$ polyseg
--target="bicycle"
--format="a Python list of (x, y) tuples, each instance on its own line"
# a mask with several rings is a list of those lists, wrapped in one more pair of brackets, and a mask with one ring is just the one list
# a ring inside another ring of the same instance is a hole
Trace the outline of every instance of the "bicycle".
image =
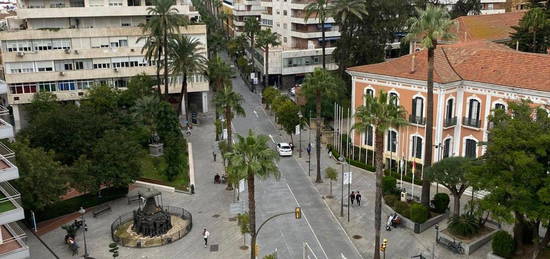
[(411, 259), (413, 258), (426, 259), (428, 259), (421, 254), (418, 254), (420, 255), (412, 256)]

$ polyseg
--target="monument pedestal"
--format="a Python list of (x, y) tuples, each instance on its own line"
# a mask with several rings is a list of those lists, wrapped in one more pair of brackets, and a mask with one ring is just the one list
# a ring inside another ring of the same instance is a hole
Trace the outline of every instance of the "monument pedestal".
[(150, 155), (154, 157), (158, 157), (163, 155), (163, 144), (161, 143), (155, 143), (153, 144), (149, 144), (149, 149)]

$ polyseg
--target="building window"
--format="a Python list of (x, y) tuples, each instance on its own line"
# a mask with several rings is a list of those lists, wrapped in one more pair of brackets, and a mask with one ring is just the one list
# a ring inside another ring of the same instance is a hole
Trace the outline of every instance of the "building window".
[(451, 140), (450, 138), (449, 138), (444, 141), (443, 152), (443, 158), (446, 158), (450, 156)]
[(389, 96), (389, 100), (387, 100), (391, 102), (395, 105), (398, 105), (398, 97), (397, 93), (393, 92), (390, 92), (388, 98)]
[(374, 90), (372, 89), (366, 89), (365, 94), (367, 96), (374, 97)]
[(56, 91), (56, 86), (55, 82), (39, 82), (38, 84), (40, 93), (41, 92), (49, 92)]
[(123, 4), (122, 5), (122, 0), (109, 0), (109, 6), (122, 6)]
[(397, 132), (393, 130), (389, 130), (388, 132), (387, 143), (387, 151), (394, 152), (396, 152), (397, 140)]
[(469, 105), (468, 116), (465, 121), (464, 124), (468, 126), (476, 127), (480, 127), (480, 103), (478, 100), (474, 99), (470, 99), (469, 101)]
[(413, 153), (413, 157), (420, 159), (422, 159), (423, 141), (422, 137), (418, 136), (413, 136), (412, 140), (413, 142), (413, 150), (412, 148)]
[(52, 40), (52, 49), (69, 49), (71, 48), (70, 39), (56, 39)]
[(504, 104), (500, 103), (496, 103), (495, 105), (495, 109), (499, 109), (506, 110), (506, 106)]
[(476, 158), (477, 156), (477, 141), (476, 141), (472, 139), (466, 139), (465, 144), (465, 157), (472, 158)]
[(414, 121), (421, 121), (423, 117), (423, 101), (424, 99), (420, 97), (415, 97), (412, 102), (412, 114), (415, 118), (416, 120)]
[(16, 84), (10, 85), (10, 92), (13, 94), (33, 93), (36, 93), (36, 84), (34, 83), (22, 83), (20, 84)]
[(53, 71), (53, 62), (49, 61), (39, 61), (35, 62), (36, 67), (38, 72), (42, 72)]
[(450, 99), (447, 101), (446, 110), (446, 118), (447, 120), (451, 120), (453, 117), (454, 99)]
[(34, 50), (36, 51), (40, 51), (51, 50), (52, 48), (52, 41), (50, 40), (34, 40), (33, 42)]
[(368, 125), (364, 134), (364, 145), (373, 146), (373, 140), (374, 134), (373, 127), (370, 125)]
[(283, 15), (287, 16), (285, 15), (287, 15), (287, 10), (283, 10)]
[(84, 69), (84, 62), (82, 61), (75, 61), (75, 70), (79, 70)]
[(76, 89), (74, 81), (59, 81), (58, 83), (58, 87), (59, 91), (69, 91), (74, 90)]

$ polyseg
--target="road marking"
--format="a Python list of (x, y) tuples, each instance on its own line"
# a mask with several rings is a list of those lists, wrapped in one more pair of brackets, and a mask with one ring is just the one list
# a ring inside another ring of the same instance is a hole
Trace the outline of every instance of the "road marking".
[(259, 118), (258, 113), (254, 110), (253, 111), (253, 112), (255, 115), (258, 120)]
[[(354, 249), (359, 257), (357, 258), (362, 258), (361, 254), (353, 243), (350, 237), (343, 227), (338, 219), (332, 211), (329, 206), (326, 200), (322, 199), (326, 207), (330, 213), (333, 217), (334, 221), (336, 221), (338, 224), (343, 233), (345, 234), (349, 241), (351, 245)], [(297, 161), (296, 161), (302, 170), (304, 174), (305, 175), (306, 175), (306, 171), (304, 167)], [(321, 195), (318, 189), (314, 187), (320, 197)], [(308, 176), (308, 180), (310, 180), (309, 178)]]
[(272, 135), (270, 134), (268, 135), (272, 142), (275, 143), (275, 141)]
[[(305, 220), (314, 236), (325, 257), (325, 258), (329, 259), (329, 258), (321, 244), (319, 239), (318, 238), (311, 225), (306, 216), (306, 215), (302, 209), (302, 216)], [(292, 190), (288, 184), (289, 183), (286, 183), (287, 187), (295, 200), (298, 207), (301, 207)]]

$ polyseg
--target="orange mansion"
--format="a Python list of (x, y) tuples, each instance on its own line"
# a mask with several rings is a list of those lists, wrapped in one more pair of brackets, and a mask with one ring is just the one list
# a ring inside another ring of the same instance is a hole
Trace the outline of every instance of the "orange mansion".
[[(518, 52), (502, 45), (485, 41), (475, 41), (438, 46), (435, 52), (434, 95), (433, 162), (445, 157), (454, 156), (479, 157), (484, 151), (484, 147), (477, 144), (487, 140), (488, 126), (488, 116), (493, 109), (507, 109), (507, 102), (522, 99), (530, 99), (534, 104), (550, 108), (550, 55)], [(391, 129), (385, 133), (384, 149), (386, 158), (404, 158), (409, 161), (423, 162), (426, 108), (427, 104), (427, 49), (416, 53), (376, 64), (352, 67), (346, 71), (352, 76), (352, 113), (365, 102), (365, 95), (377, 95), (381, 90), (398, 97), (398, 102), (406, 109), (409, 125), (398, 129)], [(374, 133), (370, 127), (366, 132), (355, 132), (353, 143), (372, 150), (374, 143)]]

